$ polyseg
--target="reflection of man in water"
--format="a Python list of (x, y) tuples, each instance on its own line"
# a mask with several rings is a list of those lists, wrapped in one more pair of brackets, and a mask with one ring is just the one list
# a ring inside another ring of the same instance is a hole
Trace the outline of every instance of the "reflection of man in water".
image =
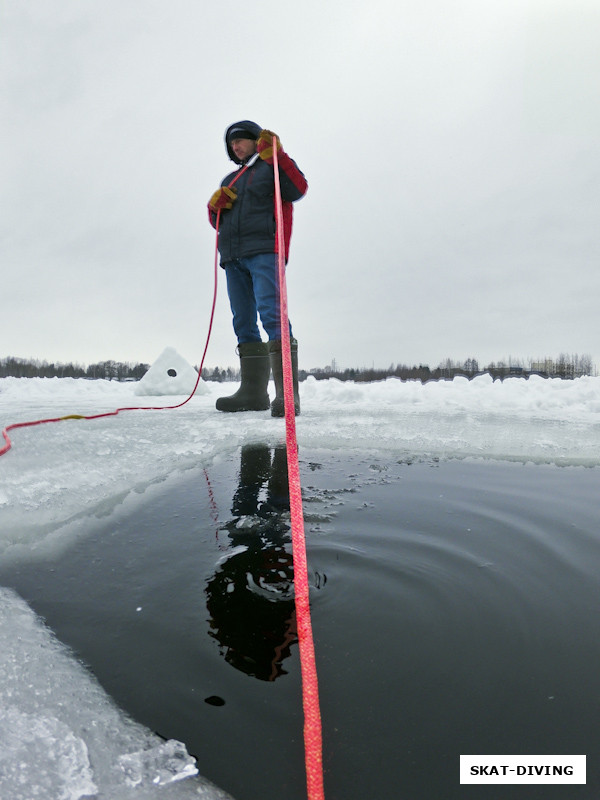
[(238, 487), (232, 501), (233, 518), (225, 526), (233, 546), (206, 587), (207, 605), (210, 616), (210, 633), (219, 643), (221, 652), (232, 666), (259, 679), (270, 681), (285, 673), (281, 662), (290, 655), (290, 646), (297, 641), (293, 587), (293, 567), (289, 531), (289, 494), (285, 445), (276, 447), (272, 459), (269, 447), (264, 444), (253, 444), (242, 447)]

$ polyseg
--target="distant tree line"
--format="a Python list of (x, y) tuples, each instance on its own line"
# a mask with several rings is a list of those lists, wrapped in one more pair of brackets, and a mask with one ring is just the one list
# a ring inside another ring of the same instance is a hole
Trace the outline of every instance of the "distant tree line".
[(47, 378), (60, 377), (100, 379), (123, 381), (129, 379), (138, 380), (149, 370), (149, 365), (141, 363), (136, 364), (120, 362), (109, 360), (96, 363), (86, 366), (79, 364), (33, 360), (11, 357), (0, 359), (0, 377), (18, 377), (23, 378), (42, 377)]
[[(215, 367), (211, 369), (206, 368), (203, 368), (201, 376), (203, 380), (208, 381), (222, 382), (229, 381), (236, 381), (240, 379), (240, 371), (231, 367), (223, 368)], [(198, 371), (198, 366), (196, 366), (196, 371)]]
[[(338, 369), (334, 359), (330, 366), (308, 370), (299, 370), (299, 379), (303, 382), (310, 374), (318, 380), (333, 378), (343, 381), (370, 382), (396, 377), (405, 380), (418, 380), (422, 382), (453, 378), (460, 375), (470, 378), (486, 373), (495, 378), (516, 377), (526, 377), (533, 374), (567, 379), (596, 374), (596, 369), (589, 355), (568, 355), (563, 353), (556, 358), (531, 359), (526, 363), (520, 360), (497, 361), (480, 368), (477, 358), (469, 358), (463, 361), (455, 361), (448, 358), (432, 369), (427, 365), (392, 364), (386, 369), (370, 367)], [(151, 366), (145, 363), (118, 362), (113, 360), (99, 362), (85, 366), (80, 364), (53, 362), (7, 357), (0, 360), (0, 377), (64, 377), (123, 381), (141, 379)], [(240, 377), (239, 369), (214, 367), (202, 369), (202, 379), (209, 381), (238, 381)]]
[(343, 381), (370, 382), (395, 377), (405, 380), (417, 380), (424, 382), (463, 376), (470, 378), (489, 373), (493, 378), (518, 377), (527, 377), (533, 374), (545, 377), (556, 377), (564, 379), (572, 379), (586, 375), (596, 375), (596, 368), (589, 355), (572, 355), (562, 354), (557, 358), (531, 359), (526, 363), (521, 360), (510, 359), (506, 361), (493, 362), (481, 368), (476, 358), (469, 358), (463, 361), (445, 360), (432, 370), (428, 365), (409, 366), (404, 364), (392, 364), (387, 369), (365, 368), (353, 368), (338, 370), (334, 360), (331, 366), (311, 370), (303, 375), (298, 375), (301, 379), (308, 374), (313, 375), (318, 380), (330, 378), (336, 378)]

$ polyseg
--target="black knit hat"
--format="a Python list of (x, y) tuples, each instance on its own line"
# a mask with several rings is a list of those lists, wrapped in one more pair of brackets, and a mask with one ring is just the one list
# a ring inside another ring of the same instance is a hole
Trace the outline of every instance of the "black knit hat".
[(227, 138), (227, 142), (230, 143), (236, 139), (244, 139), (257, 140), (255, 134), (246, 129), (239, 127), (233, 127), (228, 131)]

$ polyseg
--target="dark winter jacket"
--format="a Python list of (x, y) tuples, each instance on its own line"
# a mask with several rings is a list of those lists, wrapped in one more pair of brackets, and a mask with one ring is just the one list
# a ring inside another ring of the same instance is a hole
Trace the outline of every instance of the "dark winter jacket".
[[(274, 192), (274, 167), (258, 157), (253, 157), (247, 166), (240, 164), (240, 169), (226, 176), (220, 185), (231, 186), (236, 191), (237, 197), (231, 209), (220, 212), (218, 246), (222, 266), (234, 259), (265, 253), (277, 252)], [(288, 259), (293, 217), (293, 202), (301, 198), (307, 191), (306, 179), (293, 160), (282, 149), (278, 151), (278, 158), (283, 214), (283, 229), (286, 263)], [(242, 127), (259, 137), (261, 129), (257, 124), (249, 121), (242, 121), (229, 127), (225, 135), (226, 148), (230, 159), (239, 164), (227, 141), (227, 134), (232, 127)], [(212, 225), (216, 227), (216, 214), (209, 210), (209, 218)]]

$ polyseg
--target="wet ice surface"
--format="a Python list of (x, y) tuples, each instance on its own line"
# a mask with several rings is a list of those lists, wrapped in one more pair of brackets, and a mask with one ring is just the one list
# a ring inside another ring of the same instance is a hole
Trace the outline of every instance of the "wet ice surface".
[[(370, 386), (310, 382), (303, 387), (303, 414), (298, 421), (313, 614), (325, 733), (326, 783), (334, 797), (454, 796), (459, 752), (582, 752), (599, 739), (589, 700), (598, 694), (594, 666), (598, 661), (596, 619), (598, 560), (597, 470), (581, 467), (600, 464), (599, 379), (578, 381), (449, 382), (425, 387), (392, 381)], [(12, 432), (13, 450), (0, 460), (0, 583), (17, 589), (29, 605), (4, 589), (0, 683), (4, 717), (2, 777), (14, 791), (69, 798), (98, 790), (99, 798), (220, 796), (191, 773), (193, 767), (239, 799), (271, 796), (304, 797), (301, 706), (285, 511), (272, 506), (274, 454), (283, 441), (283, 425), (264, 414), (220, 415), (212, 410), (222, 387), (210, 387), (210, 393), (173, 412), (131, 412), (95, 422), (72, 421)], [(2, 424), (61, 413), (90, 413), (134, 404), (130, 386), (88, 381), (5, 381), (0, 381)], [(259, 491), (240, 492), (240, 447), (262, 444), (262, 454), (249, 472), (260, 477)], [(78, 656), (65, 651), (42, 624), (41, 618)]]
[[(460, 379), (423, 384), (392, 379), (374, 384), (359, 384), (309, 379), (302, 384), (303, 413), (297, 420), (299, 445), (304, 446), (346, 451), (361, 450), (395, 458), (451, 457), (480, 457), (541, 463), (594, 465), (600, 463), (600, 378), (583, 378), (571, 381), (537, 379), (494, 381), (487, 375), (471, 381)], [(77, 524), (78, 516), (108, 513), (125, 498), (172, 474), (231, 454), (247, 441), (279, 442), (285, 437), (283, 424), (264, 412), (227, 415), (214, 412), (215, 397), (236, 390), (232, 384), (206, 384), (207, 392), (176, 411), (134, 411), (92, 421), (73, 420), (12, 431), (13, 449), (0, 459), (0, 512), (4, 521), (0, 533), (0, 548), (39, 546), (70, 523)], [(135, 384), (67, 379), (28, 379), (0, 378), (0, 425), (76, 413), (89, 414), (138, 405), (170, 405), (185, 397), (141, 398), (134, 395)]]

